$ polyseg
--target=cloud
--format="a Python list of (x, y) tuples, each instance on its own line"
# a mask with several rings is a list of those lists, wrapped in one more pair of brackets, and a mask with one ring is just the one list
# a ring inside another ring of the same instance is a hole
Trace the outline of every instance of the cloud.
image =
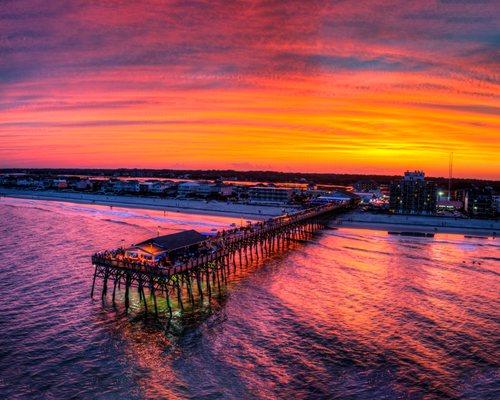
[(92, 121), (62, 122), (27, 121), (0, 122), (0, 127), (9, 128), (21, 127), (38, 128), (89, 128), (100, 127), (123, 126), (152, 126), (173, 125), (177, 125), (198, 123), (202, 123), (205, 121), (190, 121), (168, 120), (164, 120), (160, 121), (156, 120), (96, 120)]
[(376, 71), (421, 71), (429, 68), (434, 65), (430, 62), (423, 62), (416, 60), (412, 60), (405, 57), (383, 56), (372, 57), (342, 56), (323, 54), (309, 54), (287, 53), (280, 53), (278, 57), (280, 69), (285, 69), (293, 67), (307, 71), (312, 69), (323, 70), (330, 70), (334, 71), (338, 70), (357, 71), (363, 70)]
[(481, 114), (491, 115), (500, 117), (500, 106), (493, 106), (477, 104), (450, 104), (428, 103), (414, 103), (413, 105), (420, 107), (438, 109), (444, 109), (448, 110), (468, 113)]
[[(402, 2), (386, 0), (336, 1), (296, 1), (262, 0), (229, 2), (224, 0), (91, 2), (80, 0), (49, 2), (41, 0), (0, 1), (0, 110), (2, 114), (0, 146), (10, 146), (22, 135), (25, 152), (36, 152), (44, 143), (26, 139), (44, 137), (49, 157), (69, 163), (70, 155), (63, 159), (60, 154), (80, 146), (96, 146), (87, 153), (104, 151), (98, 131), (111, 143), (127, 136), (126, 149), (144, 148), (144, 159), (166, 160), (159, 152), (161, 141), (192, 158), (197, 166), (216, 162), (238, 165), (241, 149), (255, 149), (256, 165), (307, 165), (301, 158), (309, 150), (308, 168), (329, 169), (330, 159), (340, 154), (338, 162), (349, 168), (349, 150), (359, 159), (383, 162), (388, 155), (370, 151), (374, 148), (395, 151), (438, 154), (440, 146), (459, 145), (477, 152), (468, 161), (483, 165), (490, 161), (487, 144), (498, 126), (500, 51), (498, 4), (494, 1), (434, 1)], [(34, 159), (19, 151), (3, 155), (10, 161)], [(124, 149), (123, 162), (138, 161), (141, 155), (130, 157)]]

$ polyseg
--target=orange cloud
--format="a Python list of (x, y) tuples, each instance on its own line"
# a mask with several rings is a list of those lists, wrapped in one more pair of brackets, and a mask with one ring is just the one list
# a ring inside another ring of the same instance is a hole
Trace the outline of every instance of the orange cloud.
[(71, 1), (42, 7), (39, 1), (8, 2), (1, 17), (2, 44), (0, 103), (0, 167), (23, 166), (231, 168), (243, 166), (291, 171), (398, 173), (407, 168), (421, 168), (431, 175), (446, 175), (448, 152), (455, 151), (456, 175), (499, 179), (499, 103), (497, 14), (491, 1), (477, 5), (425, 2), (402, 7), (388, 1), (330, 4), (323, 2), (253, 2), (244, 6), (222, 2), (123, 4), (119, 6), (81, 5)]

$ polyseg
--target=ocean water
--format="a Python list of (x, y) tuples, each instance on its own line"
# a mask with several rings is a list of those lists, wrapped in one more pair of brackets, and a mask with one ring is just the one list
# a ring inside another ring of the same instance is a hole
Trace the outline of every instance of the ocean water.
[(0, 207), (0, 399), (156, 399), (160, 398), (243, 399), (325, 399), (500, 399), (499, 346), (500, 340), (500, 242), (493, 239), (469, 239), (459, 235), (438, 235), (434, 238), (392, 237), (381, 231), (345, 229), (323, 231), (309, 242), (274, 257), (233, 279), (219, 304), (199, 319), (191, 319), (173, 335), (144, 319), (139, 309), (129, 314), (102, 303), (99, 295), (89, 298), (93, 271), (89, 258), (92, 252), (131, 243), (155, 235), (159, 227), (161, 234), (192, 228), (204, 231), (240, 223), (240, 219), (137, 210), (64, 203), (1, 198)]

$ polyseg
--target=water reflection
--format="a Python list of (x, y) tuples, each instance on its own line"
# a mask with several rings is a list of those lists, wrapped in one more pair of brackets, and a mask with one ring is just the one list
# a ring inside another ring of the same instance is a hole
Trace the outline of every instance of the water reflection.
[[(5, 301), (0, 310), (0, 391), (3, 398), (264, 398), (412, 398), (417, 399), (462, 398), (479, 399), (494, 398), (499, 380), (498, 332), (500, 327), (499, 280), (500, 247), (497, 240), (466, 239), (457, 235), (438, 235), (434, 238), (394, 238), (383, 232), (348, 229), (325, 231), (309, 243), (297, 245), (295, 250), (239, 271), (230, 278), (221, 298), (177, 317), (175, 330), (165, 335), (163, 325), (145, 317), (134, 298), (135, 312), (125, 316), (120, 302), (115, 310), (108, 299), (103, 308), (100, 298), (89, 300), (92, 272), (88, 259), (96, 249), (114, 247), (125, 237), (131, 242), (154, 234), (161, 214), (150, 212), (111, 210), (89, 206), (75, 208), (71, 205), (3, 199), (0, 208), (0, 247), (1, 251), (0, 290)], [(179, 220), (164, 222), (164, 230), (226, 226), (235, 221), (227, 218), (179, 215)]]

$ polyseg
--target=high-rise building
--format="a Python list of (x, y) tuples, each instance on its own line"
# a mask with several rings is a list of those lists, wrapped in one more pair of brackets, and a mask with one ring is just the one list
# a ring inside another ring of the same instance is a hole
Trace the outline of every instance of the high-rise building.
[(436, 209), (436, 185), (431, 181), (425, 180), (425, 175), (423, 171), (415, 171), (413, 172), (407, 171), (404, 175), (403, 179), (391, 182), (390, 189), (390, 193), (389, 210), (395, 213), (408, 214), (433, 214)]
[(474, 187), (475, 188), (468, 189), (465, 194), (464, 205), (464, 210), (470, 217), (475, 218), (495, 218), (496, 207), (494, 193), (491, 187), (480, 188)]

